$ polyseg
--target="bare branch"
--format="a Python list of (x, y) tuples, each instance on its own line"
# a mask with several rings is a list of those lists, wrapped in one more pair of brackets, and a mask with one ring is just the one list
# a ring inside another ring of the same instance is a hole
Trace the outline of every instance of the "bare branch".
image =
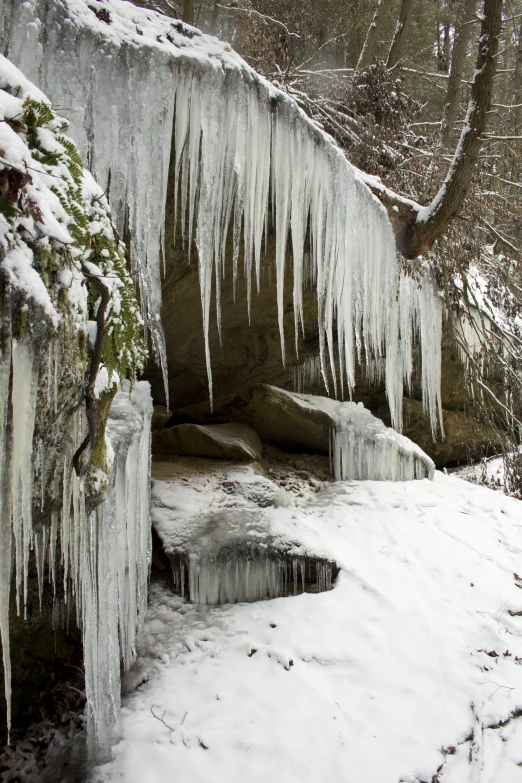
[(283, 28), (288, 35), (298, 38), (302, 37), (297, 33), (291, 32), (285, 24), (279, 20), (253, 9), (248, 9), (232, 6), (227, 6), (217, 3), (216, 6), (224, 10), (231, 12), (240, 12), (253, 15), (265, 21), (269, 21)]

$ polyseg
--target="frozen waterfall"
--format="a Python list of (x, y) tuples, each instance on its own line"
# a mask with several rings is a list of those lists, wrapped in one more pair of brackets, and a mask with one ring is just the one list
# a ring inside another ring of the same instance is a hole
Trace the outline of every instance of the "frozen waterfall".
[(276, 229), (276, 277), (282, 359), (284, 363), (283, 284), (288, 265), (287, 240), (291, 238), (295, 340), (303, 329), (303, 287), (311, 283), (317, 290), (321, 371), (328, 391), (340, 396), (354, 387), (356, 362), (362, 363), (374, 377), (384, 378), (394, 427), (401, 428), (403, 384), (410, 384), (414, 338), (421, 342), (423, 396), (434, 430), (440, 417), (440, 349), (442, 306), (427, 275), (420, 285), (401, 276), (392, 231), (385, 211), (329, 137), (309, 120), (296, 103), (253, 71), (227, 44), (158, 14), (115, 0), (104, 1), (111, 23), (101, 20), (84, 0), (28, 0), (22, 4), (6, 0), (0, 21), (4, 51), (71, 119), (70, 131), (98, 181), (109, 185), (112, 213), (122, 233), (127, 226), (132, 234), (132, 264), (141, 289), (142, 304), (159, 362), (166, 377), (166, 356), (160, 317), (163, 243), (168, 172), (172, 153), (177, 177), (177, 199), (186, 245), (196, 239), (209, 389), (212, 398), (212, 379), (209, 340), (211, 295), (215, 287), (218, 331), (220, 327), (220, 287), (225, 265), (225, 247), (228, 231), (234, 232), (233, 275), (236, 279), (241, 249), (250, 304), (253, 289), (259, 288), (262, 249), (269, 223)]
[[(69, 441), (63, 444), (62, 475), (54, 477), (62, 486), (62, 508), (52, 512), (50, 525), (33, 526), (32, 516), (33, 496), (43, 492), (43, 469), (38, 470), (38, 462), (44, 463), (43, 445), (34, 443), (35, 414), (39, 400), (45, 399), (50, 391), (44, 387), (53, 382), (53, 373), (46, 373), (47, 354), (41, 360), (32, 342), (8, 341), (0, 363), (0, 413), (3, 423), (0, 435), (0, 549), (0, 628), (3, 652), (5, 689), (9, 723), (11, 704), (9, 630), (10, 574), (14, 575), (14, 591), (19, 612), (24, 613), (30, 553), (34, 552), (41, 592), (46, 568), (55, 590), (63, 591), (67, 603), (74, 606), (83, 637), (90, 750), (92, 757), (100, 761), (109, 758), (111, 743), (119, 737), (120, 659), (126, 669), (134, 661), (136, 636), (146, 611), (148, 572), (150, 557), (150, 524), (149, 481), (151, 400), (148, 383), (136, 383), (131, 395), (128, 386), (116, 395), (107, 427), (107, 434), (115, 454), (106, 500), (91, 514), (86, 511), (83, 483), (72, 468), (72, 457), (85, 434), (86, 425), (80, 410), (73, 414)], [(33, 468), (33, 453), (37, 464)]]

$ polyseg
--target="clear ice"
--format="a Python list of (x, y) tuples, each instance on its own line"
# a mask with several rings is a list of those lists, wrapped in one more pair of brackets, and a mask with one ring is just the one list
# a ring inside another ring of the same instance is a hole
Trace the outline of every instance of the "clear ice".
[(281, 554), (240, 556), (240, 555), (217, 558), (199, 557), (194, 555), (178, 558), (179, 562), (173, 568), (175, 590), (194, 603), (213, 604), (248, 602), (310, 592), (323, 592), (330, 589), (339, 568), (332, 562), (310, 557), (285, 557)]

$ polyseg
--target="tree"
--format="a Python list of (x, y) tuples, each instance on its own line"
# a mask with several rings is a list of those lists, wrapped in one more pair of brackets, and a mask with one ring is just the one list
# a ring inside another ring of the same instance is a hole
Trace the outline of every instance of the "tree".
[(445, 106), (442, 123), (441, 141), (444, 147), (449, 147), (452, 133), (456, 121), (460, 98), (463, 72), (472, 23), (477, 4), (475, 0), (459, 0), (456, 11), (454, 37)]
[(471, 94), (464, 125), (455, 154), (445, 179), (429, 206), (421, 207), (412, 201), (398, 197), (392, 192), (368, 179), (368, 184), (386, 206), (395, 232), (397, 247), (406, 259), (413, 259), (425, 253), (446, 229), (462, 205), (466, 197), (482, 143), (482, 135), (486, 128), (487, 113), (490, 109), (502, 15), (502, 0), (485, 0), (474, 79), (471, 88)]
[(402, 0), (399, 17), (390, 49), (386, 65), (388, 69), (394, 68), (402, 58), (406, 46), (411, 19), (415, 0)]
[(378, 44), (383, 22), (387, 13), (391, 10), (391, 0), (378, 0), (377, 6), (371, 23), (369, 28), (355, 69), (359, 71), (373, 62), (376, 54), (376, 49)]
[(194, 6), (194, 0), (183, 0), (183, 4), (182, 17), (183, 21), (190, 25), (194, 25), (195, 21)]

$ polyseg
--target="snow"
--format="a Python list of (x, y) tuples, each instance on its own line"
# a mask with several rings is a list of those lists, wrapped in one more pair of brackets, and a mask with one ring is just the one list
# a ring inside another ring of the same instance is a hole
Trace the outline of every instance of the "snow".
[(332, 439), (333, 465), (336, 478), (363, 480), (367, 479), (396, 481), (428, 478), (432, 478), (435, 469), (433, 461), (414, 443), (406, 437), (387, 427), (368, 410), (364, 408), (363, 403), (343, 402), (320, 396), (292, 393), (278, 390), (278, 394), (287, 396), (305, 411), (319, 412), (327, 415), (332, 423)]
[[(168, 172), (173, 146), (177, 204), (182, 214), (184, 241), (189, 249), (194, 238), (197, 250), (209, 392), (212, 401), (212, 376), (209, 343), (211, 299), (215, 287), (217, 327), (220, 331), (220, 282), (224, 271), (226, 238), (230, 228), (234, 236), (233, 275), (236, 280), (241, 235), (249, 306), (253, 290), (259, 289), (262, 243), (268, 229), (269, 200), (276, 234), (276, 279), (282, 359), (285, 363), (285, 336), (283, 332), (283, 287), (287, 264), (287, 239), (291, 235), (295, 340), (303, 329), (303, 288), (311, 282), (317, 290), (321, 372), (328, 392), (342, 397), (354, 388), (356, 363), (362, 363), (375, 377), (385, 379), (393, 426), (400, 430), (402, 419), (402, 386), (410, 380), (403, 370), (411, 366), (412, 333), (419, 337), (430, 360), (423, 363), (424, 399), (434, 428), (440, 413), (440, 356), (433, 346), (440, 341), (441, 305), (429, 276), (422, 280), (422, 295), (416, 295), (416, 285), (402, 285), (393, 233), (385, 210), (331, 139), (309, 119), (293, 100), (257, 74), (226, 44), (162, 15), (116, 0), (96, 4), (96, 9), (107, 12), (111, 22), (102, 21), (83, 0), (59, 0), (51, 5), (30, 0), (20, 5), (12, 2), (8, 54), (70, 117), (70, 130), (99, 183), (110, 183), (111, 208), (121, 236), (127, 226), (132, 235), (132, 267), (140, 286), (143, 312), (166, 382), (166, 357), (161, 320), (161, 268)], [(304, 251), (309, 239), (310, 255)]]
[(439, 473), (432, 482), (321, 482), (314, 492), (310, 480), (291, 508), (273, 508), (271, 480), (256, 475), (253, 468), (232, 469), (229, 477), (235, 492), (222, 493), (223, 477), (207, 470), (189, 478), (181, 465), (156, 465), (153, 514), (166, 513), (163, 501), (177, 499), (179, 524), (205, 507), (244, 502), (257, 483), (260, 513), (271, 515), (273, 529), (306, 550), (336, 561), (341, 569), (333, 590), (251, 603), (216, 606), (189, 603), (158, 583), (153, 585), (137, 663), (126, 677), (123, 716), (124, 739), (114, 750), (115, 760), (93, 771), (91, 783), (126, 782), (158, 783), (174, 779), (182, 783), (216, 780), (290, 783), (320, 779), (362, 783), (415, 783), (432, 779), (442, 764), (438, 779), (446, 783), (515, 783), (522, 780), (522, 721), (508, 717), (522, 706), (521, 577), (520, 501)]

